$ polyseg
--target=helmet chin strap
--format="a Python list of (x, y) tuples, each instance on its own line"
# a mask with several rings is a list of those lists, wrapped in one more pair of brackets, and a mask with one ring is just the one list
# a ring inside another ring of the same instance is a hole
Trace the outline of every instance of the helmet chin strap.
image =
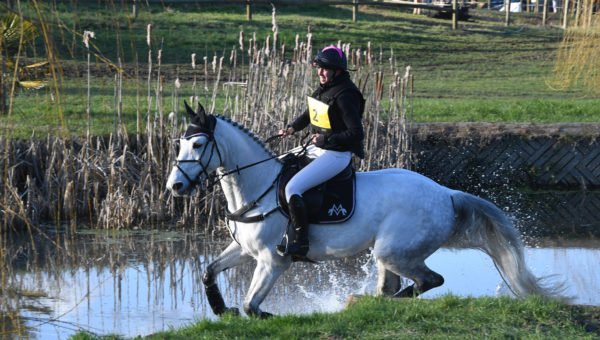
[(333, 83), (338, 77), (342, 76), (345, 72), (345, 71), (340, 69), (336, 69), (334, 74), (332, 78), (330, 80), (323, 84), (319, 84), (322, 86)]

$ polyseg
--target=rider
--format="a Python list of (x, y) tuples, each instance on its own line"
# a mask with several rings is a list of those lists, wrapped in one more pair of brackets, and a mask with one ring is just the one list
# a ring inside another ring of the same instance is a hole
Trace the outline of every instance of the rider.
[(341, 49), (332, 45), (320, 50), (313, 61), (313, 66), (317, 67), (320, 84), (308, 99), (309, 108), (285, 129), (279, 131), (283, 138), (305, 128), (310, 124), (313, 132), (310, 137), (312, 143), (307, 149), (307, 156), (314, 160), (292, 177), (285, 189), (285, 193), (289, 208), (291, 220), (296, 234), (295, 240), (289, 245), (286, 253), (284, 247), (278, 247), (279, 252), (283, 255), (289, 254), (299, 257), (305, 257), (309, 249), (308, 240), (308, 219), (305, 204), (302, 195), (305, 191), (330, 179), (339, 173), (349, 165), (353, 153), (364, 159), (364, 148), (363, 144), (364, 132), (361, 120), (365, 101), (360, 91), (350, 78), (347, 68), (347, 57)]

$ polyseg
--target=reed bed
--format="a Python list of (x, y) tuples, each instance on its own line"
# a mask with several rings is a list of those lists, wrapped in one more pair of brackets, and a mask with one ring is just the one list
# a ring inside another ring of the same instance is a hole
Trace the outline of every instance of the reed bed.
[[(210, 113), (227, 116), (246, 126), (263, 138), (268, 138), (306, 108), (306, 97), (317, 83), (312, 61), (314, 54), (309, 33), (304, 43), (297, 37), (292, 58), (285, 58), (285, 46), (272, 45), (278, 39), (259, 43), (254, 36), (246, 42), (241, 32), (239, 46), (222, 56), (204, 57), (203, 64), (196, 65), (194, 54), (191, 66), (180, 66), (193, 74), (192, 78), (182, 82), (175, 76), (172, 112), (167, 113), (163, 88), (166, 78), (161, 69), (161, 50), (154, 54), (149, 43), (148, 64), (138, 66), (147, 70), (147, 110), (144, 118), (142, 106), (137, 106), (137, 131), (130, 133), (125, 129), (121, 109), (123, 73), (118, 72), (115, 76), (113, 131), (109, 136), (57, 136), (49, 134), (43, 138), (33, 136), (26, 141), (0, 135), (0, 223), (0, 278), (1, 284), (0, 317), (5, 319), (0, 334), (21, 333), (25, 330), (20, 314), (20, 297), (14, 293), (19, 284), (14, 280), (15, 261), (20, 251), (10, 250), (10, 235), (24, 231), (34, 248), (35, 238), (46, 238), (53, 250), (29, 249), (29, 254), (49, 254), (62, 251), (75, 257), (77, 245), (64, 239), (74, 235), (69, 232), (84, 227), (95, 229), (135, 229), (162, 230), (180, 227), (191, 228), (208, 236), (220, 236), (224, 231), (224, 199), (219, 186), (214, 186), (206, 193), (186, 198), (174, 198), (165, 187), (167, 176), (177, 155), (174, 142), (187, 125), (187, 118), (178, 105), (185, 99), (196, 105), (200, 100)], [(354, 163), (358, 171), (366, 171), (389, 167), (409, 167), (411, 163), (410, 142), (406, 129), (408, 98), (411, 91), (410, 67), (398, 67), (394, 58), (383, 60), (381, 50), (377, 55), (368, 47), (362, 50), (340, 43), (348, 56), (353, 78), (367, 100), (364, 118), (367, 157)], [(281, 153), (295, 146), (300, 140), (287, 139), (272, 147), (275, 152)], [(181, 98), (178, 93), (187, 86), (191, 87), (192, 98)], [(47, 234), (47, 225), (67, 232)], [(85, 108), (88, 128), (90, 109)]]
[[(245, 46), (241, 32), (240, 46), (220, 57), (204, 58), (204, 68), (196, 66), (194, 56), (191, 67), (194, 77), (191, 85), (194, 96), (180, 99), (177, 90), (186, 84), (175, 78), (173, 97), (173, 111), (167, 115), (162, 88), (165, 78), (161, 71), (161, 50), (155, 58), (149, 53), (148, 69), (146, 126), (130, 135), (123, 127), (120, 105), (122, 86), (122, 73), (115, 75), (115, 101), (114, 132), (108, 137), (85, 136), (32, 138), (24, 141), (0, 137), (0, 176), (5, 179), (0, 185), (2, 210), (0, 221), (2, 231), (31, 230), (44, 223), (74, 227), (86, 225), (92, 228), (153, 228), (176, 224), (186, 226), (203, 224), (208, 231), (223, 220), (222, 198), (217, 186), (204, 195), (187, 198), (173, 198), (165, 188), (166, 177), (176, 156), (174, 142), (187, 124), (186, 116), (178, 107), (178, 103), (186, 99), (194, 104), (200, 100), (210, 113), (227, 116), (245, 125), (261, 137), (266, 138), (287, 123), (306, 108), (305, 99), (317, 82), (311, 62), (314, 55), (309, 33), (306, 42), (297, 41), (292, 59), (284, 58), (286, 47), (273, 45), (268, 39), (260, 46), (253, 36)], [(412, 77), (409, 67), (398, 67), (393, 57), (384, 61), (380, 50), (378, 56), (368, 47), (363, 50), (350, 48), (349, 44), (338, 43), (348, 54), (353, 79), (363, 92), (367, 102), (364, 119), (367, 157), (354, 165), (360, 172), (389, 167), (407, 167), (410, 163), (409, 137), (406, 132), (407, 102)], [(280, 153), (294, 146), (297, 140), (290, 139), (272, 148)], [(217, 96), (225, 97), (222, 112), (217, 112)]]

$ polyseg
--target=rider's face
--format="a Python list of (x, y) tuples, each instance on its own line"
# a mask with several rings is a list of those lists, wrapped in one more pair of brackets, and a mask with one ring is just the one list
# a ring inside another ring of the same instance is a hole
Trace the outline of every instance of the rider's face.
[(318, 73), (319, 79), (321, 84), (324, 84), (332, 80), (335, 74), (336, 70), (331, 69), (327, 69), (319, 67), (318, 69)]

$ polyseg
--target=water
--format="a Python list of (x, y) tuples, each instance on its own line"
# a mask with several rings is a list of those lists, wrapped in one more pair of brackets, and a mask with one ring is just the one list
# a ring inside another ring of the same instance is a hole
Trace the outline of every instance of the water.
[[(64, 339), (82, 329), (98, 334), (145, 335), (175, 327), (183, 326), (201, 318), (215, 318), (205, 298), (200, 276), (206, 266), (227, 244), (229, 240), (208, 240), (198, 232), (141, 231), (123, 232), (79, 232), (74, 235), (48, 230), (45, 237), (37, 235), (33, 243), (29, 237), (13, 237), (7, 245), (7, 252), (13, 260), (10, 289), (18, 299), (12, 300), (10, 308), (29, 329), (20, 335), (35, 339)], [(556, 194), (519, 193), (513, 198), (493, 199), (502, 207), (516, 212), (514, 216), (528, 243), (526, 254), (528, 265), (537, 276), (557, 275), (551, 279), (565, 281), (568, 285), (567, 295), (573, 296), (578, 304), (600, 305), (600, 237), (600, 225), (588, 222), (583, 215), (591, 208), (580, 205), (582, 200), (572, 199), (578, 206), (547, 208), (549, 202), (565, 202), (556, 198)], [(350, 294), (374, 294), (377, 280), (375, 261), (368, 252), (351, 259), (319, 264), (296, 264), (282, 276), (261, 307), (267, 311), (279, 314), (321, 311), (330, 312), (342, 309)], [(453, 251), (441, 249), (427, 260), (428, 265), (445, 277), (445, 285), (424, 294), (425, 299), (448, 293), (463, 296), (494, 296), (510, 293), (489, 257), (476, 250)], [(240, 308), (253, 271), (253, 264), (219, 275), (218, 282), (228, 306)], [(544, 216), (562, 210), (577, 211), (580, 217), (545, 221)], [(1, 332), (15, 327), (5, 319)], [(596, 198), (587, 196), (586, 200), (595, 204)]]

